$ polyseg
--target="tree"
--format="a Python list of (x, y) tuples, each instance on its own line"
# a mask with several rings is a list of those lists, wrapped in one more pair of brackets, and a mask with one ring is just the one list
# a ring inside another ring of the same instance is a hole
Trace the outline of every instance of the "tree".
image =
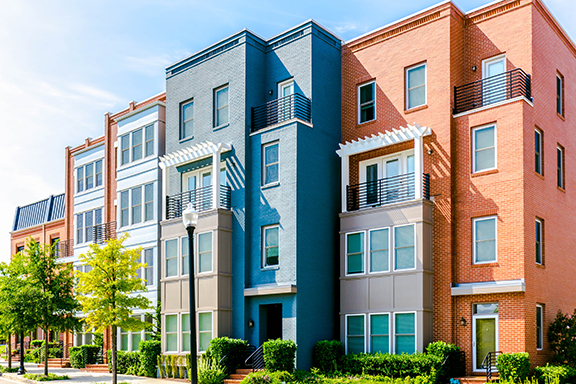
[(106, 246), (102, 248), (97, 244), (90, 245), (90, 250), (79, 257), (80, 261), (92, 267), (91, 271), (85, 273), (77, 271), (78, 281), (77, 292), (81, 295), (79, 299), (82, 305), (82, 310), (86, 316), (84, 320), (90, 328), (99, 332), (103, 332), (110, 326), (112, 333), (112, 364), (113, 384), (117, 384), (117, 346), (116, 337), (118, 327), (132, 331), (142, 330), (146, 327), (146, 323), (131, 316), (134, 308), (149, 309), (151, 304), (148, 298), (135, 293), (147, 291), (143, 278), (138, 278), (138, 271), (146, 265), (141, 263), (141, 248), (127, 249), (122, 245), (128, 236), (126, 233), (122, 238), (109, 240)]
[(24, 261), (30, 282), (42, 292), (42, 299), (37, 304), (38, 322), (44, 333), (44, 375), (48, 377), (48, 369), (49, 343), (48, 336), (51, 331), (65, 332), (70, 331), (77, 331), (81, 328), (78, 319), (73, 315), (80, 310), (80, 304), (74, 295), (73, 289), (74, 281), (73, 272), (71, 264), (58, 263), (54, 251), (55, 246), (41, 245), (31, 238), (27, 241), (26, 254)]
[(558, 310), (556, 317), (549, 327), (547, 334), (550, 345), (555, 355), (553, 359), (556, 363), (569, 365), (576, 368), (576, 310), (575, 308), (573, 315), (563, 314), (561, 310)]

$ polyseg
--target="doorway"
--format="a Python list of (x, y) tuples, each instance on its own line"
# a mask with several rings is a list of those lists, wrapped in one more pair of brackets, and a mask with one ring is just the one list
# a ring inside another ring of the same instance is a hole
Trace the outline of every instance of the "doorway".
[(259, 328), (260, 344), (268, 340), (282, 339), (282, 304), (270, 304), (266, 305), (260, 305), (260, 326)]
[[(487, 353), (491, 352), (498, 351), (498, 303), (491, 303), (489, 304), (474, 304), (473, 325), (472, 333), (473, 359), (473, 371), (483, 371), (482, 364)], [(496, 367), (491, 368), (496, 372)]]
[(506, 78), (504, 74), (506, 71), (506, 55), (501, 55), (496, 57), (483, 61), (483, 69), (482, 76), (484, 80), (483, 92), (484, 98), (484, 105), (495, 103), (506, 99)]

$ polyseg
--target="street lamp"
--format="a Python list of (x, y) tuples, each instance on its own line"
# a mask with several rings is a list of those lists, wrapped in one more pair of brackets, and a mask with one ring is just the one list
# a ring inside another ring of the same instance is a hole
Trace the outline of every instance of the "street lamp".
[(26, 372), (24, 366), (24, 332), (20, 332), (20, 349), (19, 368), (17, 374), (18, 375), (24, 375)]
[(196, 337), (195, 301), (194, 263), (193, 260), (193, 236), (198, 220), (198, 213), (194, 208), (192, 203), (188, 203), (187, 207), (184, 211), (182, 216), (184, 225), (187, 231), (188, 235), (189, 250), (188, 254), (189, 260), (189, 302), (190, 311), (189, 315), (190, 323), (190, 347), (191, 375), (190, 380), (192, 384), (197, 384), (197, 380)]

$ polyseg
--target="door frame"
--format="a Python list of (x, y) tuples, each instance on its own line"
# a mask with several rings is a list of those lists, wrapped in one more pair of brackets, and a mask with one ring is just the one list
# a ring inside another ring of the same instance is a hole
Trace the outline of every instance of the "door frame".
[(488, 67), (489, 65), (499, 61), (503, 61), (504, 63), (504, 72), (506, 72), (506, 67), (507, 69), (506, 62), (506, 53), (499, 55), (486, 59), (482, 61), (482, 79), (488, 78), (487, 73)]
[[(476, 319), (489, 319), (491, 318), (495, 320), (495, 351), (499, 351), (499, 319), (498, 321), (499, 314), (497, 313), (493, 314), (473, 315), (472, 320), (472, 365), (473, 363), (472, 370), (474, 372), (484, 372), (484, 370), (476, 368), (477, 364), (476, 349), (477, 344), (476, 337)], [(491, 367), (493, 371), (497, 372), (496, 367)]]

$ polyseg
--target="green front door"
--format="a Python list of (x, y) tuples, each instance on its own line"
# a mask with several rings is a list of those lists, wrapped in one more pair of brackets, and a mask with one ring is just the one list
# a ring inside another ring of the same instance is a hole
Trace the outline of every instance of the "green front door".
[(492, 352), (497, 350), (496, 333), (497, 332), (496, 325), (496, 317), (487, 317), (485, 318), (475, 318), (475, 370), (479, 370), (482, 369), (481, 365), (487, 353)]

